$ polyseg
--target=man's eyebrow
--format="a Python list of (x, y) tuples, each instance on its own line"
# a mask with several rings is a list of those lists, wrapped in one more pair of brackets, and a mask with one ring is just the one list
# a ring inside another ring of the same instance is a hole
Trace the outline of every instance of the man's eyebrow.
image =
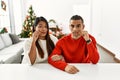
[(70, 24), (70, 26), (78, 26), (82, 24), (73, 25), (75, 24)]

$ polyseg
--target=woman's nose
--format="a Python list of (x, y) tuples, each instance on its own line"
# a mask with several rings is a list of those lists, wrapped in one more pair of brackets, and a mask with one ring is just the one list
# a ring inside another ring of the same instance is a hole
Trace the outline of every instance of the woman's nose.
[(40, 30), (46, 30), (48, 28), (44, 27)]

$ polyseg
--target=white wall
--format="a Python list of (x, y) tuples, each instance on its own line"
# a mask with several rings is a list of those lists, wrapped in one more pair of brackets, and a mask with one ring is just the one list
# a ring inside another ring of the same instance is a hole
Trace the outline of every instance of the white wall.
[[(9, 15), (9, 11), (8, 4), (8, 0), (0, 0), (0, 29), (3, 29), (1, 28), (6, 27), (8, 32), (10, 32), (10, 28)], [(6, 7), (6, 11), (2, 9), (1, 5), (1, 1), (4, 1), (7, 6)]]
[[(65, 33), (69, 33), (69, 29), (68, 26), (69, 20), (72, 15), (76, 13), (77, 12), (75, 12), (73, 7), (76, 5), (86, 5), (90, 6), (89, 3), (90, 5), (89, 1), (91, 0), (46, 0), (48, 1), (44, 0), (27, 0), (26, 5), (27, 8), (25, 9), (29, 9), (28, 8), (32, 3), (33, 7), (33, 8), (37, 16), (43, 16), (49, 20), (50, 19), (54, 19), (56, 20), (58, 24), (62, 24), (61, 27), (64, 27), (64, 31)], [(89, 10), (85, 8), (84, 10), (80, 10), (87, 13), (87, 10)], [(88, 24), (89, 22), (88, 19), (91, 19), (89, 18), (87, 18), (87, 20), (88, 22), (85, 23)], [(87, 16), (86, 14), (86, 16), (90, 17), (89, 13)], [(86, 8), (91, 8), (89, 7), (88, 7)], [(79, 15), (81, 15), (80, 13)]]
[(120, 55), (120, 35), (119, 37), (120, 31), (120, 0), (92, 0), (92, 33), (96, 38), (99, 44), (100, 44), (112, 52), (118, 55), (119, 53)]
[(22, 26), (23, 22), (22, 24), (22, 15), (21, 2), (20, 0), (17, 0), (13, 1), (15, 0), (11, 1), (13, 2), (13, 9), (14, 13), (13, 11), (14, 16), (14, 20), (15, 28), (15, 32), (16, 34), (20, 34), (22, 29), (23, 24)]
[(85, 30), (87, 30), (90, 34), (91, 32), (91, 21), (90, 23), (91, 19), (90, 21), (91, 17), (91, 2), (87, 3), (89, 4), (83, 5), (74, 5), (73, 8), (73, 14), (77, 14), (81, 15), (84, 20)]

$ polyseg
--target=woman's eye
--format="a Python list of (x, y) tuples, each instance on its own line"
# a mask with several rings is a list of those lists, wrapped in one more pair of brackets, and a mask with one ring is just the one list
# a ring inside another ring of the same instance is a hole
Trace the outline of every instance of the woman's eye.
[(38, 26), (38, 28), (41, 28), (43, 26)]

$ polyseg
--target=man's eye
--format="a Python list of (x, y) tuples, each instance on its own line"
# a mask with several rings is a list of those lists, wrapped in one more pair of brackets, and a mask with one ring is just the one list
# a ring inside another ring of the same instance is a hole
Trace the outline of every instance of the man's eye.
[(81, 27), (79, 26), (81, 25), (77, 25), (77, 28)]
[(77, 28), (79, 28), (79, 25), (77, 25)]
[(74, 25), (71, 25), (72, 28), (74, 28)]

